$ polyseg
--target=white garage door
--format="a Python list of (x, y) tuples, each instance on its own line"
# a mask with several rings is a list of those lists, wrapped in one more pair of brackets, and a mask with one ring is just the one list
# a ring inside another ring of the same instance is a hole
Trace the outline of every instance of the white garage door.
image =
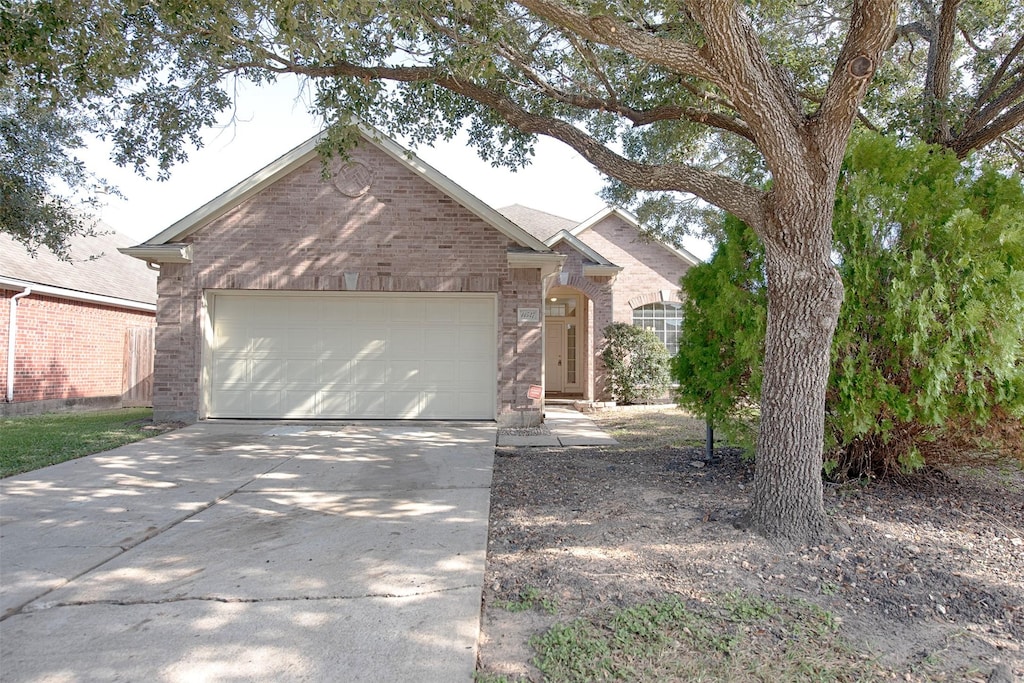
[(495, 301), (492, 295), (241, 295), (222, 293), (215, 296), (212, 306), (210, 417), (249, 418), (493, 419), (496, 400), (496, 356)]

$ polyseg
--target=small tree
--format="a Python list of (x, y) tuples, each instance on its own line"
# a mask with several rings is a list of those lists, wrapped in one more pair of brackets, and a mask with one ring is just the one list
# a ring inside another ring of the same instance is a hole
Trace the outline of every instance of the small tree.
[(942, 435), (950, 419), (985, 424), (998, 407), (1019, 418), (1024, 416), (1024, 191), (1020, 178), (961, 164), (953, 154), (922, 143), (901, 150), (893, 141), (872, 134), (859, 140), (851, 149), (836, 204), (835, 229), (840, 268), (847, 294), (833, 346), (833, 366), (826, 401), (827, 466), (838, 468), (837, 475), (881, 474), (893, 469), (912, 470), (925, 464), (927, 444)]
[(629, 404), (649, 402), (667, 396), (670, 383), (669, 368), (671, 357), (664, 345), (653, 332), (625, 323), (614, 323), (604, 329), (606, 344), (602, 354), (602, 358), (608, 370), (609, 390), (613, 398), (620, 403)]
[(760, 395), (761, 371), (764, 347), (767, 302), (762, 248), (755, 235), (739, 219), (726, 215), (723, 222), (721, 241), (710, 261), (690, 270), (682, 280), (684, 323), (680, 331), (679, 352), (672, 360), (672, 375), (678, 384), (675, 394), (677, 404), (722, 430), (731, 441), (753, 448), (753, 435), (741, 407)]

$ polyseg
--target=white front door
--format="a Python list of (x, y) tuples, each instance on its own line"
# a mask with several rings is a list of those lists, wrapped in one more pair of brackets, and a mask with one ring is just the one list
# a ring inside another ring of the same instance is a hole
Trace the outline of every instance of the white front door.
[(564, 391), (565, 365), (565, 322), (547, 321), (546, 326), (545, 353), (545, 391), (550, 392), (560, 392)]

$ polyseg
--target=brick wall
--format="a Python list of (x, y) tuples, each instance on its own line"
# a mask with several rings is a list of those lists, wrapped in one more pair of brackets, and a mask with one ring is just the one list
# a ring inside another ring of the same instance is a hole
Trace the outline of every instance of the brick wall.
[[(204, 291), (208, 289), (318, 291), (347, 291), (346, 275), (358, 274), (355, 290), (377, 292), (492, 292), (498, 295), (497, 411), (500, 420), (523, 419), (519, 412), (528, 384), (540, 384), (542, 346), (539, 326), (518, 325), (516, 308), (542, 306), (539, 271), (509, 271), (506, 253), (512, 241), (377, 148), (366, 143), (352, 153), (352, 164), (336, 163), (337, 177), (323, 181), (320, 160), (314, 159), (187, 238), (193, 245), (193, 264), (165, 264), (160, 271), (154, 403), (158, 416), (192, 420), (201, 416), (202, 328)], [(540, 419), (534, 407), (529, 421)]]
[(603, 346), (603, 331), (612, 321), (613, 297), (613, 287), (611, 279), (607, 277), (588, 277), (583, 274), (584, 260), (579, 252), (564, 242), (556, 245), (555, 250), (567, 256), (561, 275), (555, 282), (556, 286), (573, 288), (585, 297), (583, 309), (585, 323), (582, 328), (587, 336), (582, 345), (583, 355), (580, 370), (584, 373), (582, 386), (584, 398), (590, 400), (604, 398), (604, 368), (599, 356)]
[(643, 240), (635, 226), (616, 215), (612, 214), (577, 237), (614, 264), (624, 269), (613, 278), (582, 276), (583, 259), (574, 249), (563, 243), (557, 249), (568, 256), (564, 271), (564, 284), (583, 292), (592, 302), (593, 311), (588, 318), (587, 362), (593, 370), (589, 372), (590, 383), (584, 392), (585, 398), (606, 399), (606, 372), (600, 356), (604, 346), (604, 329), (613, 322), (632, 323), (633, 307), (664, 300), (679, 301), (679, 280), (690, 266), (659, 243)]
[[(153, 326), (153, 314), (101, 305), (32, 294), (18, 300), (14, 396), (14, 403), (68, 399), (121, 396), (126, 329), (130, 327)], [(18, 291), (0, 289), (0, 346), (3, 350), (3, 362), (0, 374), (0, 396), (6, 399), (7, 385), (6, 365), (8, 342), (10, 300)]]
[(663, 300), (661, 292), (670, 293), (664, 300), (679, 301), (679, 280), (689, 268), (688, 264), (657, 242), (643, 240), (636, 227), (617, 215), (613, 214), (577, 237), (624, 270), (615, 277), (613, 288), (613, 321), (632, 323), (632, 303), (640, 302), (651, 303)]

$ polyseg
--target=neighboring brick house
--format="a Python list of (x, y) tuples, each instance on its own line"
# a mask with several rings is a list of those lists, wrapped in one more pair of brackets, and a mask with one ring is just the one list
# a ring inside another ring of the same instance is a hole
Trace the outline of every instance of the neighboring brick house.
[[(159, 266), (154, 406), (157, 419), (272, 418), (489, 419), (504, 424), (535, 424), (541, 420), (544, 397), (532, 398), (533, 388), (545, 386), (545, 328), (550, 356), (551, 323), (551, 295), (579, 291), (581, 310), (591, 311), (590, 329), (616, 318), (619, 278), (634, 301), (655, 297), (678, 302), (676, 281), (684, 268), (638, 267), (630, 252), (664, 260), (665, 248), (628, 239), (618, 225), (629, 217), (614, 211), (577, 226), (550, 244), (484, 203), (386, 137), (364, 127), (361, 142), (346, 161), (335, 160), (331, 179), (324, 180), (315, 137), (143, 244), (120, 251)], [(592, 374), (599, 332), (574, 337), (590, 355), (581, 362)], [(615, 265), (583, 245), (590, 239), (623, 262)], [(577, 380), (580, 397), (595, 398), (601, 384)]]
[(156, 274), (142, 263), (118, 253), (118, 249), (134, 243), (130, 238), (110, 231), (109, 227), (98, 223), (95, 236), (75, 236), (70, 241), (71, 261), (63, 261), (44, 248), (34, 257), (8, 235), (0, 234), (0, 346), (4, 351), (4, 370), (0, 372), (0, 391), (3, 397), (3, 415), (25, 414), (77, 408), (115, 407), (150, 404), (153, 329), (155, 325)]

